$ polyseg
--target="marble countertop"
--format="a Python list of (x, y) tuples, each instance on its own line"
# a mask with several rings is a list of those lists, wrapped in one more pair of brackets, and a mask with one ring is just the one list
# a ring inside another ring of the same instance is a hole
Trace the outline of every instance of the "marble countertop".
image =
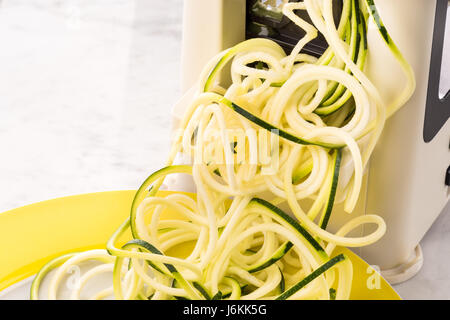
[[(57, 197), (90, 192), (136, 188), (148, 174), (164, 165), (169, 146), (170, 124), (170, 109), (180, 95), (179, 86), (181, 40), (182, 0), (149, 1), (139, 0), (1, 0), (0, 5), (0, 101), (0, 145), (2, 149), (0, 160), (0, 212), (27, 204)], [(412, 279), (395, 287), (404, 299), (450, 299), (450, 274), (448, 270), (450, 246), (450, 216), (448, 207), (441, 215), (421, 243), (425, 260), (422, 270)]]

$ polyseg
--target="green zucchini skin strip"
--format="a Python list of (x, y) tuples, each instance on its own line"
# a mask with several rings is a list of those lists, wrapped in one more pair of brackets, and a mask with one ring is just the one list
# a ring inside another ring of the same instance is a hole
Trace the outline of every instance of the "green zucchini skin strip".
[(115, 245), (120, 236), (124, 234), (128, 229), (130, 225), (130, 218), (128, 217), (122, 224), (113, 234), (108, 241), (106, 245), (106, 249), (109, 254), (113, 256), (117, 256), (117, 257), (114, 263), (113, 276), (113, 282), (114, 294), (116, 298), (123, 299), (122, 293), (121, 270), (122, 263), (124, 258), (121, 256), (122, 249), (117, 248)]
[(280, 209), (269, 202), (265, 200), (258, 198), (254, 198), (250, 201), (249, 205), (255, 205), (261, 208), (266, 209), (266, 212), (270, 212), (273, 217), (280, 221), (280, 217), (284, 223), (288, 225), (301, 235), (302, 238), (305, 239), (310, 248), (323, 260), (327, 260), (329, 258), (325, 251), (322, 247), (313, 236), (294, 219)]
[[(393, 40), (390, 36), (383, 22), (376, 6), (373, 0), (364, 0), (370, 14), (373, 18), (377, 26), (378, 31), (389, 48), (394, 55), (401, 63), (404, 68), (407, 64), (405, 59), (401, 52)], [(410, 70), (410, 67), (405, 68)]]
[(203, 91), (206, 92), (210, 91), (212, 87), (217, 76), (224, 66), (237, 54), (244, 51), (253, 42), (262, 44), (260, 46), (264, 44), (270, 45), (273, 48), (279, 49), (280, 53), (284, 53), (283, 49), (277, 44), (273, 41), (266, 39), (259, 38), (255, 39), (250, 39), (243, 42), (229, 49), (221, 58), (213, 68), (209, 74), (206, 81), (204, 86)]
[(343, 260), (349, 259), (343, 254), (339, 254), (325, 263), (319, 267), (306, 277), (302, 280), (287, 290), (275, 299), (278, 300), (285, 300), (291, 296), (311, 282), (315, 279), (334, 266), (340, 262), (345, 261)]
[(279, 267), (278, 266), (279, 273), (280, 271), (281, 278), (279, 286), (280, 294), (282, 294), (285, 290), (285, 279), (283, 273)]
[(78, 253), (70, 253), (58, 257), (46, 263), (39, 271), (36, 275), (32, 283), (30, 290), (30, 299), (33, 300), (39, 300), (39, 297), (38, 299), (40, 285), (45, 276), (51, 271), (56, 268), (60, 266), (64, 263), (69, 259), (77, 254)]
[(308, 159), (307, 161), (297, 168), (298, 169), (294, 171), (292, 181), (293, 184), (296, 184), (301, 181), (300, 180), (304, 178), (309, 174), (311, 173), (313, 167), (313, 163), (312, 159)]
[(379, 31), (386, 44), (390, 46), (392, 45), (396, 46), (395, 45), (385, 27), (378, 12), (377, 8), (373, 0), (365, 0), (367, 7), (368, 8), (371, 15), (373, 17)]
[[(162, 254), (159, 250), (149, 243), (145, 241), (137, 239), (133, 239), (135, 240), (131, 240), (125, 244), (122, 248), (124, 250), (135, 247), (142, 251), (142, 249), (144, 249), (148, 252), (162, 255)], [(148, 265), (149, 265), (154, 269), (159, 272), (165, 275), (170, 275), (175, 270), (170, 267), (174, 267), (173, 266), (169, 264), (165, 264), (165, 265), (168, 270), (168, 272), (163, 271), (162, 268), (158, 267), (156, 264), (151, 261), (147, 260)]]
[[(350, 27), (352, 6), (352, 0), (344, 0), (343, 9), (340, 20), (338, 28), (338, 34), (341, 39), (347, 38), (347, 29), (351, 28)], [(317, 62), (318, 65), (329, 65), (335, 55), (333, 51), (329, 48), (327, 48), (324, 54), (319, 59)], [(326, 101), (330, 97), (332, 96), (339, 83), (333, 82), (328, 85), (327, 91), (322, 102)]]
[[(143, 249), (151, 252), (152, 246), (148, 246), (149, 244), (144, 241), (144, 243), (129, 242), (122, 246), (121, 249), (114, 248), (115, 236), (119, 236), (130, 226), (126, 223), (130, 220), (128, 219), (122, 225), (115, 233), (108, 242), (107, 247), (110, 254), (117, 257), (114, 263), (113, 276), (113, 283), (114, 293), (117, 298), (123, 299), (122, 290), (122, 285), (121, 276), (123, 260), (126, 258), (124, 251), (128, 248), (138, 248), (142, 252)], [(150, 261), (146, 261), (150, 266), (157, 271), (168, 276), (172, 277), (172, 273), (169, 271), (164, 272), (163, 270)]]
[(278, 128), (256, 116), (229, 100), (222, 96), (221, 95), (218, 102), (228, 107), (248, 120), (261, 127), (285, 139), (297, 144), (306, 145), (314, 145), (319, 146), (331, 149), (342, 148), (346, 145), (315, 142), (300, 138), (289, 133), (283, 130)]
[(201, 293), (206, 300), (212, 300), (212, 298), (211, 296), (206, 289), (201, 284), (197, 282), (193, 282), (193, 286)]
[[(352, 0), (351, 9), (351, 21), (350, 25), (351, 33), (350, 43), (351, 47), (351, 54), (353, 62), (357, 63), (358, 54), (360, 47), (360, 41), (361, 37), (359, 33), (359, 0)], [(332, 91), (329, 97), (326, 98), (322, 103), (322, 107), (327, 107), (335, 103), (343, 94), (346, 89), (344, 86), (336, 84), (335, 88)], [(346, 72), (349, 72), (349, 68), (345, 68)]]
[(328, 223), (330, 218), (334, 203), (338, 182), (339, 177), (340, 167), (342, 156), (342, 152), (339, 148), (334, 151), (334, 161), (333, 178), (328, 199), (325, 208), (325, 212), (323, 216), (322, 217), (322, 222), (321, 220), (320, 226), (322, 229), (326, 229)]
[(134, 197), (131, 208), (130, 219), (130, 226), (132, 234), (134, 239), (139, 239), (135, 221), (136, 217), (137, 209), (141, 202), (147, 197), (155, 196), (159, 188), (154, 187), (148, 190), (151, 185), (158, 180), (170, 174), (175, 173), (185, 173), (192, 174), (192, 167), (187, 165), (174, 165), (172, 166), (168, 166), (156, 171), (149, 176), (139, 188)]
[(242, 293), (242, 289), (243, 291), (247, 286), (247, 284), (245, 284), (241, 286), (238, 281), (234, 278), (229, 276), (226, 276), (225, 279), (227, 281), (232, 283), (228, 285), (232, 286), (231, 287), (230, 291), (224, 291), (226, 292), (219, 291), (221, 294), (221, 299), (225, 299), (230, 297), (232, 294), (234, 289), (235, 290), (238, 292), (238, 297), (240, 297)]
[(254, 273), (262, 270), (270, 266), (279, 260), (282, 259), (285, 254), (291, 249), (293, 245), (291, 241), (286, 241), (278, 248), (270, 258), (260, 264), (250, 267), (247, 271), (250, 273)]
[(209, 300), (222, 300), (223, 296), (221, 291), (219, 291)]
[[(202, 297), (198, 294), (196, 290), (191, 286), (189, 282), (184, 279), (184, 278), (172, 264), (164, 263), (164, 266), (171, 272), (172, 276), (186, 292), (190, 298), (197, 300), (201, 300)], [(133, 239), (126, 243), (122, 248), (125, 249), (131, 247), (135, 247), (139, 248), (140, 247), (151, 252), (151, 253), (156, 254), (162, 255), (164, 254), (155, 247), (149, 243), (143, 240), (139, 239)]]
[(334, 288), (330, 288), (329, 290), (330, 296), (330, 300), (336, 300), (336, 290)]
[[(367, 54), (367, 40), (366, 27), (367, 21), (362, 12), (358, 0), (353, 0), (352, 8), (354, 7), (352, 14), (352, 20), (355, 20), (356, 24), (355, 29), (357, 30), (356, 37), (355, 50), (352, 59), (357, 66), (362, 70), (364, 68)], [(321, 116), (327, 116), (337, 111), (349, 100), (352, 95), (348, 89), (341, 85), (340, 84), (330, 96), (313, 112)], [(348, 68), (344, 69), (349, 72)]]
[(386, 114), (387, 118), (391, 117), (396, 111), (408, 101), (415, 90), (416, 86), (416, 82), (415, 73), (411, 65), (407, 61), (393, 40), (390, 36), (383, 22), (376, 6), (374, 0), (363, 0), (369, 14), (373, 19), (377, 27), (377, 29), (382, 38), (393, 55), (399, 63), (407, 79), (407, 84), (399, 101), (395, 101), (393, 105), (392, 104), (387, 107)]
[(109, 254), (113, 256), (120, 256), (121, 249), (117, 248), (115, 245), (118, 239), (127, 231), (130, 226), (130, 218), (128, 217), (116, 230), (113, 234), (108, 241), (106, 245), (106, 249)]
[[(178, 300), (192, 300), (186, 297), (178, 296), (173, 296), (173, 299)], [(173, 279), (171, 287), (174, 288), (179, 288), (179, 286), (177, 286), (177, 282), (176, 279)]]
[[(232, 294), (232, 292), (227, 292), (229, 293), (223, 293), (222, 295), (222, 299), (225, 299), (229, 298)], [(245, 287), (246, 289), (248, 285), (246, 284), (244, 285), (239, 287), (240, 291), (239, 292), (239, 298), (240, 296), (240, 295), (243, 289), (244, 291)], [(236, 300), (238, 300), (237, 298)]]

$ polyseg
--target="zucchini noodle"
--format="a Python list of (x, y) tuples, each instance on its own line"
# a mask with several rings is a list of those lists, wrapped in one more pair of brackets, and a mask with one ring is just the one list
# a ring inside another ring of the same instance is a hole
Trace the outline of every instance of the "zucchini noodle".
[[(36, 276), (31, 289), (31, 298), (58, 299), (67, 271), (83, 262), (95, 261), (97, 265), (81, 275), (70, 293), (71, 300), (85, 297), (84, 288), (99, 274), (111, 274), (112, 286), (104, 288), (88, 297), (95, 300), (104, 298), (153, 300), (166, 299), (349, 299), (352, 282), (352, 263), (344, 254), (333, 254), (335, 246), (358, 247), (372, 244), (382, 237), (386, 229), (385, 221), (377, 215), (364, 215), (353, 218), (334, 233), (326, 229), (335, 204), (343, 201), (345, 212), (353, 212), (358, 200), (366, 166), (387, 119), (409, 99), (415, 87), (413, 71), (387, 32), (372, 0), (343, 0), (342, 13), (336, 26), (333, 16), (333, 0), (305, 0), (301, 2), (286, 2), (282, 12), (305, 33), (288, 56), (276, 42), (265, 39), (250, 39), (220, 53), (208, 62), (199, 78), (197, 86), (175, 136), (166, 166), (149, 176), (138, 190), (133, 201), (130, 216), (111, 237), (105, 250), (94, 250), (62, 256), (47, 263)], [(364, 72), (367, 54), (367, 25), (372, 18), (384, 40), (406, 75), (407, 84), (396, 100), (385, 106), (377, 89)], [(166, 177), (173, 174), (177, 178), (180, 174), (191, 175), (197, 194), (178, 192), (163, 197), (158, 192)], [(319, 58), (303, 53), (303, 48), (321, 32), (329, 46)], [(348, 237), (350, 231), (367, 224), (375, 225), (372, 233), (359, 237)], [(45, 294), (38, 289), (47, 274), (51, 282)], [(307, 11), (312, 24), (297, 16), (296, 10)], [(178, 154), (191, 161), (186, 164), (173, 164)], [(230, 73), (231, 84), (221, 80), (224, 73)], [(127, 242), (121, 241), (129, 230), (133, 237)], [(173, 253), (181, 248), (187, 253), (181, 257)]]

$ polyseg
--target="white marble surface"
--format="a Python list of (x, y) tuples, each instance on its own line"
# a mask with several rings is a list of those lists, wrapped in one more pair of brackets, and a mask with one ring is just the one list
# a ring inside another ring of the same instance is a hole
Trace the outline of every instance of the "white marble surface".
[[(2, 0), (0, 6), (0, 126), (0, 212), (27, 204), (57, 197), (88, 192), (136, 188), (149, 173), (162, 166), (168, 152), (170, 125), (170, 109), (179, 96), (179, 86), (182, 0)], [(395, 287), (405, 299), (450, 299), (450, 274), (448, 267), (450, 260), (450, 207), (440, 217), (422, 241), (425, 259), (424, 267), (414, 279)]]
[(60, 196), (96, 191), (136, 188), (147, 174), (162, 166), (168, 150), (170, 119), (169, 110), (179, 95), (179, 74), (182, 0), (157, 1), (139, 0), (23, 0), (3, 0), (0, 9), (0, 71), (0, 144), (2, 149), (0, 164), (0, 189), (2, 193), (0, 211), (30, 203)]

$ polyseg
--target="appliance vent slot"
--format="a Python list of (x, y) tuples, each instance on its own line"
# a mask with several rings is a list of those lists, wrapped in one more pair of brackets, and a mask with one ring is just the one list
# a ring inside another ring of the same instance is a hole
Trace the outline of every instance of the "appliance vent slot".
[[(437, 0), (434, 27), (429, 77), (424, 124), (423, 138), (426, 143), (432, 141), (447, 121), (450, 116), (450, 95), (448, 94), (449, 82), (449, 72), (450, 56), (448, 56), (450, 35), (450, 31), (446, 31), (446, 26), (448, 29), (449, 23), (446, 23), (449, 4), (448, 0)], [(444, 51), (447, 56), (444, 57)], [(447, 36), (445, 37), (446, 32)]]

